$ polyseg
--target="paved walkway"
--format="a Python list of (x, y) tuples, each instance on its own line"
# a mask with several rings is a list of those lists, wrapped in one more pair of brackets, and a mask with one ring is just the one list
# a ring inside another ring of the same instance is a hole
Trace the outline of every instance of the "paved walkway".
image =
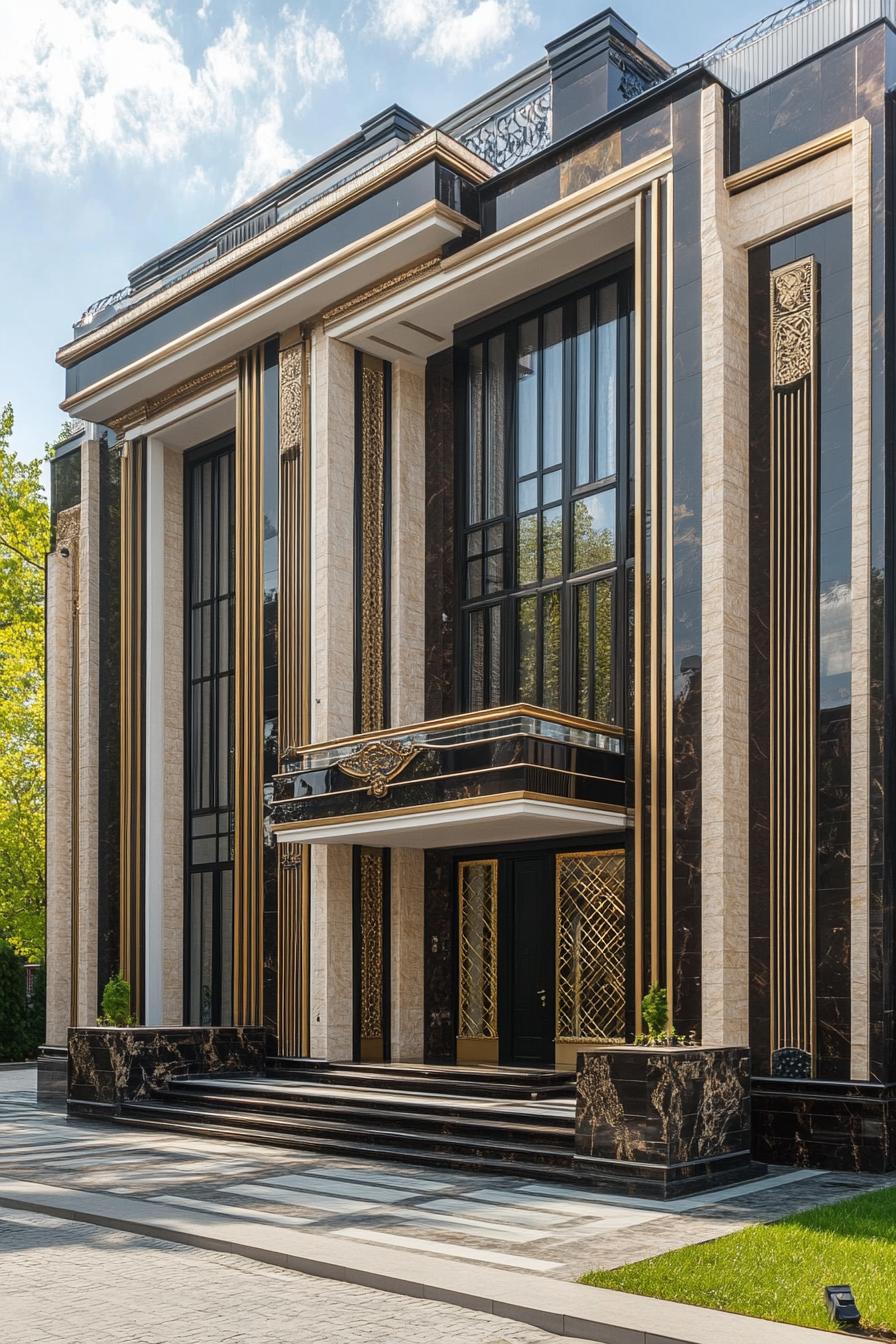
[[(299, 1319), (304, 1340), (481, 1340), (491, 1344), (548, 1344), (542, 1326), (558, 1335), (632, 1344), (687, 1341), (691, 1344), (789, 1344), (818, 1337), (811, 1332), (571, 1284), (585, 1267), (619, 1264), (884, 1183), (880, 1178), (780, 1171), (748, 1186), (664, 1205), (599, 1196), (585, 1189), (380, 1163), (339, 1161), (249, 1144), (208, 1141), (83, 1121), (67, 1123), (63, 1111), (36, 1106), (33, 1070), (0, 1071), (0, 1280), (13, 1309), (13, 1341), (35, 1338), (35, 1321), (49, 1340), (121, 1339), (122, 1302), (128, 1302), (129, 1341), (292, 1339)], [(53, 1274), (47, 1275), (46, 1248), (53, 1248)]]

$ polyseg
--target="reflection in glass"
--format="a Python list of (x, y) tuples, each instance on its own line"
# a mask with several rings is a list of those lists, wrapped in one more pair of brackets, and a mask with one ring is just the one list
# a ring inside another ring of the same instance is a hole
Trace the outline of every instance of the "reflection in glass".
[(542, 577), (546, 579), (558, 577), (562, 574), (562, 508), (559, 506), (543, 511), (542, 534), (543, 538), (542, 547), (543, 556)]
[(505, 451), (504, 432), (504, 337), (502, 333), (488, 341), (488, 407), (487, 442), (486, 518), (493, 518), (504, 514), (504, 457)]
[(537, 477), (532, 477), (519, 483), (518, 488), (517, 508), (520, 513), (536, 508), (538, 501), (538, 482)]
[(535, 595), (519, 600), (517, 604), (517, 694), (520, 702), (535, 704), (538, 698), (537, 681), (537, 633), (536, 628), (538, 599)]
[(576, 590), (576, 712), (582, 716), (609, 723), (614, 721), (613, 667), (613, 579), (608, 578), (594, 583), (582, 584)]
[(615, 473), (616, 467), (618, 352), (618, 300), (616, 283), (603, 285), (598, 292), (597, 373), (597, 480)]
[(468, 521), (474, 523), (482, 520), (482, 479), (483, 452), (482, 429), (483, 383), (483, 354), (481, 345), (474, 345), (469, 352), (468, 379), (468, 429)]
[(535, 582), (537, 578), (538, 514), (531, 514), (519, 519), (517, 526), (517, 584), (524, 585)]
[(561, 614), (561, 595), (557, 588), (543, 595), (542, 604), (542, 690), (541, 703), (544, 708), (560, 708)]
[(573, 568), (578, 571), (614, 563), (616, 558), (615, 533), (615, 517), (616, 493), (614, 489), (608, 489), (576, 500), (573, 507)]
[(537, 470), (538, 398), (538, 322), (534, 319), (523, 324), (519, 327), (516, 382), (517, 412), (517, 476), (525, 476)]
[(543, 354), (543, 390), (542, 467), (547, 468), (560, 464), (562, 457), (563, 431), (563, 353), (562, 338), (563, 308), (555, 308), (546, 313), (544, 319)]
[(577, 485), (585, 484), (591, 480), (591, 385), (592, 355), (591, 296), (587, 295), (578, 300), (576, 311), (576, 462), (575, 480)]

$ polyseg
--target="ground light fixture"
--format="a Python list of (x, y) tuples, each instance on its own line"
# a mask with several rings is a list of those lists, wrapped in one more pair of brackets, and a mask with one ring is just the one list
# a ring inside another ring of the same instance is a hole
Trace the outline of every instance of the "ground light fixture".
[(858, 1326), (860, 1322), (860, 1314), (852, 1291), (849, 1285), (834, 1285), (824, 1287), (824, 1294), (829, 1316), (834, 1323), (843, 1328), (852, 1329)]

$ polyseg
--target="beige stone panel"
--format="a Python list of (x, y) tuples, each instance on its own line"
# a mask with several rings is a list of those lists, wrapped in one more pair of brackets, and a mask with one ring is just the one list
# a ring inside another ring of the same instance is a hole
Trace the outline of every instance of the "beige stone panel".
[(391, 856), (390, 933), (390, 995), (391, 1057), (393, 1061), (414, 1061), (423, 1059), (423, 936), (424, 854), (421, 850), (392, 849)]
[[(354, 349), (328, 337), (319, 326), (312, 332), (311, 365), (312, 590), (311, 627), (312, 667), (312, 740), (320, 741), (348, 735), (353, 731), (354, 547)], [(310, 1029), (312, 1054), (333, 1059), (351, 1059), (353, 1051), (353, 935), (352, 852), (349, 846), (311, 846)]]
[(350, 1060), (353, 1052), (352, 851), (350, 846), (317, 846), (311, 846), (311, 967), (310, 982), (311, 1052), (313, 1056), (339, 1060)]
[(163, 784), (164, 850), (162, 864), (163, 932), (162, 955), (162, 1026), (177, 1026), (183, 1022), (183, 931), (185, 892), (183, 842), (184, 828), (184, 679), (183, 460), (181, 452), (165, 448), (164, 465), (164, 525), (165, 529), (163, 721), (164, 725)]
[(72, 792), (72, 599), (72, 562), (77, 563), (77, 549), (67, 557), (55, 551), (47, 558), (46, 659), (46, 747), (47, 763), (46, 833), (47, 929), (46, 1042), (64, 1046), (71, 1013)]
[(312, 333), (312, 587), (312, 740), (320, 741), (351, 734), (353, 729), (354, 535), (354, 349), (325, 335), (320, 327)]
[(81, 526), (79, 550), (79, 714), (78, 790), (78, 966), (77, 1025), (91, 1026), (96, 1024), (98, 1003), (97, 966), (98, 941), (98, 821), (99, 759), (99, 484), (101, 444), (91, 439), (81, 446)]
[(424, 674), (425, 532), (424, 382), (420, 373), (405, 366), (394, 365), (392, 379), (391, 647), (391, 723), (396, 726), (422, 721), (424, 717)]
[(748, 915), (748, 674), (749, 670), (748, 587), (749, 497), (748, 493), (747, 256), (733, 244), (723, 179), (723, 117), (721, 91), (715, 86), (703, 93), (701, 235), (703, 263), (702, 411), (703, 423), (702, 731), (703, 753), (702, 1040), (707, 1044), (746, 1045), (749, 1040)]

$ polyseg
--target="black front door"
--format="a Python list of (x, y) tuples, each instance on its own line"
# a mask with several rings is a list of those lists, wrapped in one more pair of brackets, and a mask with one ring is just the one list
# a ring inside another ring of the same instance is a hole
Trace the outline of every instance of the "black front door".
[(507, 858), (499, 900), (499, 1028), (501, 1063), (526, 1066), (553, 1066), (555, 1026), (555, 918), (554, 863), (551, 855)]

